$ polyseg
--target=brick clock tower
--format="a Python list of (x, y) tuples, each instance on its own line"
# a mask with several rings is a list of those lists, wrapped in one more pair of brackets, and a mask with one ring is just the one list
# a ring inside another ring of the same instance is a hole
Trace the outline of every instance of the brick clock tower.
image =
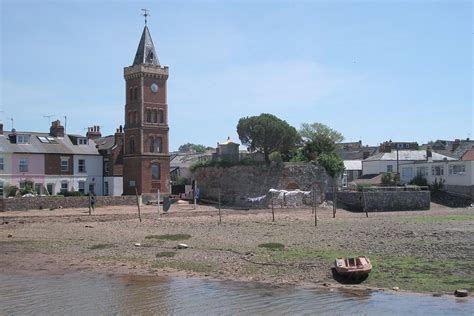
[(124, 195), (145, 194), (143, 195), (156, 194), (158, 189), (163, 194), (170, 193), (170, 183), (169, 179), (170, 163), (168, 133), (169, 133), (167, 103), (167, 91), (168, 67), (162, 67), (159, 62), (149, 30), (145, 24), (135, 57), (133, 65), (124, 68), (124, 76), (126, 83), (125, 123), (124, 131), (123, 184)]

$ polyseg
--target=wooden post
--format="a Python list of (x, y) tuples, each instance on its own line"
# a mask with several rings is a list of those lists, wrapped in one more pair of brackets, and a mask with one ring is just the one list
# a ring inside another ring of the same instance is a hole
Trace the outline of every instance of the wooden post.
[(88, 203), (89, 213), (89, 217), (91, 214), (91, 196), (89, 192)]
[(218, 200), (219, 216), (219, 226), (221, 223), (221, 189), (219, 189), (218, 192)]
[(272, 210), (272, 222), (276, 221), (275, 220), (274, 209), (274, 194), (273, 192), (271, 193), (272, 199), (272, 204), (271, 202)]
[(161, 218), (160, 217), (160, 191), (158, 188), (157, 193), (157, 219)]
[(196, 194), (197, 184), (197, 180), (195, 180), (195, 185), (193, 190), (194, 200), (194, 210), (196, 210), (197, 203)]
[(335, 188), (333, 185), (333, 218), (337, 217), (336, 216), (336, 195)]
[(363, 202), (363, 206), (366, 214), (367, 219), (368, 217), (368, 212), (366, 200), (366, 197), (364, 189), (362, 189)]
[(313, 189), (313, 206), (314, 210), (315, 222), (315, 227), (317, 227), (317, 206), (316, 197), (316, 193)]
[(136, 196), (137, 206), (138, 210), (138, 214), (140, 223), (142, 222), (141, 218), (141, 214), (140, 205), (138, 191), (136, 187), (135, 186)]

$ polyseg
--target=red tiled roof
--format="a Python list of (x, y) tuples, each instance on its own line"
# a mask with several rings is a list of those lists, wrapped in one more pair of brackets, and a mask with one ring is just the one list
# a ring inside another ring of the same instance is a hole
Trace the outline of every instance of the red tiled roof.
[(461, 160), (474, 160), (474, 149), (472, 149), (468, 150), (468, 151), (463, 154), (465, 155), (463, 155)]

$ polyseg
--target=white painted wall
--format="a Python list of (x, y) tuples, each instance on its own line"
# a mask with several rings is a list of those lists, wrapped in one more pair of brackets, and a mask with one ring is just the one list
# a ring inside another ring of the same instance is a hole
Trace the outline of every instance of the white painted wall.
[[(428, 167), (428, 174), (425, 176), (429, 184), (433, 184), (436, 178), (439, 181), (444, 180), (446, 185), (474, 186), (474, 161), (450, 161), (446, 162), (434, 162), (412, 163), (405, 166), (409, 166), (413, 167), (415, 177), (417, 173), (417, 168), (424, 167)], [(465, 172), (462, 174), (449, 174), (450, 167), (455, 165), (465, 165)], [(444, 167), (444, 175), (432, 175), (432, 167)], [(409, 182), (410, 180), (406, 181)]]
[(104, 177), (104, 182), (108, 182), (109, 190), (109, 196), (121, 196), (123, 193), (123, 177)]
[[(73, 184), (76, 191), (79, 189), (79, 181), (85, 181), (85, 194), (89, 193), (89, 185), (94, 183), (95, 189), (95, 195), (103, 195), (103, 157), (99, 155), (74, 155), (74, 175)], [(85, 159), (86, 172), (79, 172), (79, 160)]]

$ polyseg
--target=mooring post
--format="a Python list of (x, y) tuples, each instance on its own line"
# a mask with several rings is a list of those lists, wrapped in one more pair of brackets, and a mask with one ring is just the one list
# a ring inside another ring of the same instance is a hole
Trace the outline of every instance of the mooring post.
[(316, 193), (317, 192), (313, 191), (313, 205), (314, 209), (315, 223), (315, 227), (317, 227), (317, 206), (316, 197)]
[(91, 193), (89, 193), (88, 201), (89, 215), (90, 217), (91, 213)]
[(160, 217), (160, 191), (158, 188), (157, 193), (157, 219), (161, 218)]
[(219, 189), (218, 192), (218, 200), (219, 216), (219, 226), (221, 223), (221, 189)]
[(364, 189), (362, 189), (363, 202), (363, 206), (366, 214), (367, 219), (368, 217), (368, 212), (366, 200), (366, 195)]
[(197, 180), (195, 180), (194, 185), (193, 193), (194, 197), (194, 210), (196, 210), (197, 204), (197, 198), (196, 194), (197, 190)]
[(272, 204), (271, 202), (272, 210), (272, 222), (276, 221), (275, 220), (274, 209), (274, 192), (271, 193), (272, 199)]
[(136, 198), (138, 211), (138, 215), (140, 223), (142, 222), (141, 218), (141, 214), (140, 205), (138, 191), (136, 187), (135, 188), (136, 194)]

